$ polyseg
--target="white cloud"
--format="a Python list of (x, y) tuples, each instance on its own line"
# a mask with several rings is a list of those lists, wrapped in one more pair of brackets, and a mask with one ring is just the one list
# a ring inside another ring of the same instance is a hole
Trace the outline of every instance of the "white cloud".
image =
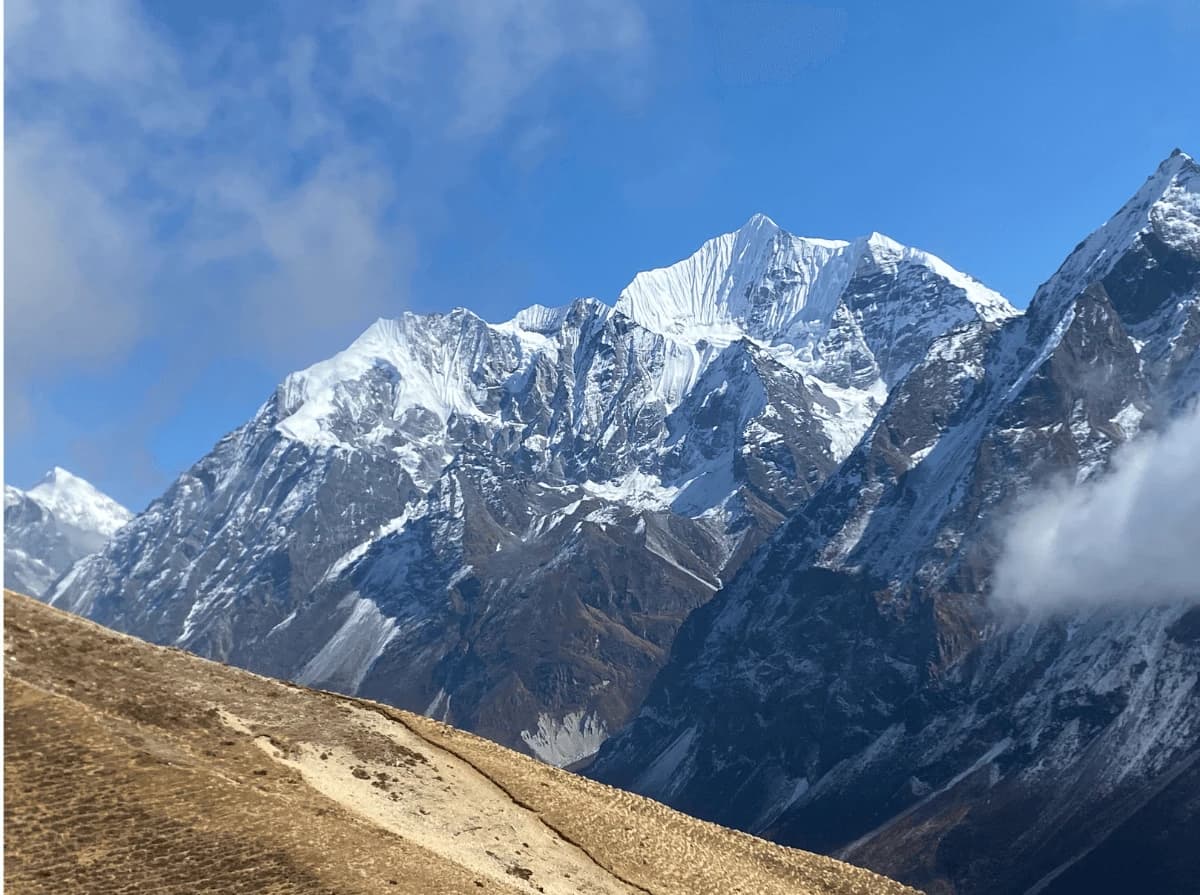
[(998, 606), (1022, 608), (1040, 614), (1103, 605), (1146, 605), (1200, 600), (1200, 410), (1194, 407), (1159, 433), (1145, 433), (1118, 451), (1108, 473), (1079, 485), (1058, 487), (1039, 494), (1010, 522), (994, 581), (993, 594)]
[(441, 94), (448, 84), (448, 116), (434, 115), (440, 125), (461, 137), (494, 131), (505, 123), (516, 102), (559, 67), (573, 63), (589, 67), (596, 81), (619, 89), (638, 77), (648, 44), (647, 22), (637, 4), (626, 0), (488, 0), (370, 0), (362, 17), (348, 24), (356, 82), (363, 91), (390, 98), (405, 96), (404, 112), (426, 113), (418, 97)]
[[(631, 0), (566, 4), (544, 0), (451, 1), (372, 0), (352, 8), (272, 6), (273, 39), (264, 42), (226, 28), (190, 40), (186, 51), (134, 0), (11, 0), (7, 7), (9, 338), (17, 380), (118, 359), (141, 339), (182, 318), (194, 338), (226, 351), (232, 334), (247, 333), (240, 350), (274, 349), (289, 364), (312, 361), (312, 352), (333, 350), (381, 313), (396, 313), (404, 302), (405, 280), (420, 236), (434, 226), (431, 214), (487, 141), (502, 138), (520, 103), (574, 63), (613, 61), (591, 73), (600, 85), (637, 61), (644, 49), (645, 21)], [(379, 126), (362, 128), (354, 118), (368, 106)]]
[(54, 125), (27, 127), (9, 135), (5, 149), (6, 217), (5, 323), (7, 369), (14, 378), (54, 371), (65, 358), (91, 366), (128, 352), (139, 334), (139, 297), (148, 284), (137, 248), (149, 238), (142, 222), (119, 207), (104, 188), (119, 188), (122, 172), (112, 170)]
[(412, 233), (403, 228), (390, 228), (382, 221), (392, 188), (386, 176), (366, 165), (359, 167), (341, 159), (329, 159), (292, 189), (271, 190), (249, 177), (234, 174), (214, 186), (228, 211), (241, 219), (232, 242), (225, 245), (226, 256), (257, 258), (254, 273), (248, 276), (245, 297), (230, 323), (254, 345), (272, 352), (318, 351), (331, 330), (337, 331), (350, 308), (352, 325), (395, 312), (401, 274), (411, 262), (414, 252)]

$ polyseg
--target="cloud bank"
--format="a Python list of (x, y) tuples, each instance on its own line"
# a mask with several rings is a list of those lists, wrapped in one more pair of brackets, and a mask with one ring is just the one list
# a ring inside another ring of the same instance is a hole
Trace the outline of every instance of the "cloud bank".
[(1045, 614), (1105, 605), (1141, 606), (1200, 601), (1200, 408), (1197, 404), (1159, 433), (1144, 433), (1117, 452), (1109, 472), (1078, 485), (1053, 488), (1036, 496), (1010, 523), (994, 579), (993, 595), (998, 606)]

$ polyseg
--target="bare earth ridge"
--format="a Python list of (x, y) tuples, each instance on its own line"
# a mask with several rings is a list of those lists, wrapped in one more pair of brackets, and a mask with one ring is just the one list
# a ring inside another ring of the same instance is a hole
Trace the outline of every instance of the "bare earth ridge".
[(293, 686), (137, 640), (5, 591), (5, 884), (11, 893), (235, 893), (674, 893), (829, 893), (902, 893), (915, 891), (868, 871), (690, 818), (655, 802), (573, 775), (440, 723), (378, 704)]

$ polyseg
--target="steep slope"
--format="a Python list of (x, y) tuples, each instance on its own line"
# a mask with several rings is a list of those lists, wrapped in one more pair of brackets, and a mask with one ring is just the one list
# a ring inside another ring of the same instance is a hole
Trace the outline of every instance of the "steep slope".
[(656, 803), (593, 783), (418, 716), (273, 681), (128, 638), (6, 591), (5, 598), (5, 889), (12, 893), (207, 892), (346, 893), (537, 893), (627, 895), (634, 893), (905, 893), (913, 890), (839, 861), (784, 848), (688, 818)]
[(1120, 841), (1151, 843), (1161, 892), (1189, 892), (1198, 870), (1191, 813), (1200, 799), (1192, 769), (1200, 752), (1200, 653), (1195, 610), (1183, 605), (1099, 608), (1018, 622), (997, 612), (987, 597), (1007, 515), (1022, 495), (1046, 482), (1102, 476), (1113, 450), (1145, 428), (1164, 425), (1200, 388), (1195, 372), (1200, 329), (1200, 166), (1176, 152), (1114, 218), (1080, 245), (1035, 297), (1025, 317), (997, 326), (982, 320), (944, 335), (898, 386), (856, 450), (719, 595), (688, 620), (640, 715), (597, 757), (596, 777), (783, 842), (842, 854), (932, 891), (968, 893), (1128, 891), (1099, 885)]
[(4, 545), (5, 549), (5, 585), (39, 596), (61, 575), (82, 557), (100, 550), (113, 534), (133, 517), (130, 512), (86, 481), (56, 466), (35, 486), (27, 491), (5, 485)]
[(739, 231), (716, 238), (678, 265), (637, 276), (613, 308), (590, 298), (559, 308), (532, 307), (496, 325), (465, 310), (379, 321), (343, 353), (288, 377), (256, 416), (187, 472), (104, 552), (59, 583), (51, 600), (105, 624), (281, 677), (363, 695), (436, 716), (564, 766), (584, 759), (637, 708), (685, 616), (705, 602), (780, 522), (816, 489), (864, 432), (891, 386), (949, 325), (1012, 315), (1003, 299), (934, 258), (877, 236), (849, 242), (801, 239), (758, 215)]

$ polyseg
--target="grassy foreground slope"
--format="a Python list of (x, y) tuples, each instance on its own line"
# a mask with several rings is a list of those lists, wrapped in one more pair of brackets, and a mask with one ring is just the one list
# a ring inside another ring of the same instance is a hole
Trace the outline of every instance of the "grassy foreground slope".
[(5, 890), (14, 893), (595, 893), (863, 895), (914, 891), (870, 872), (689, 818), (657, 803), (581, 778), (428, 719), (368, 702), (293, 686), (129, 638), (7, 591), (5, 595)]

